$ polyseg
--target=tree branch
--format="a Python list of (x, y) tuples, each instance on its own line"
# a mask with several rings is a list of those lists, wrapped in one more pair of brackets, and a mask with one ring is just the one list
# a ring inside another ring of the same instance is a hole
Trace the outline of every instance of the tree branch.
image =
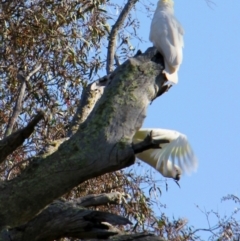
[(44, 113), (40, 111), (39, 111), (37, 115), (29, 122), (27, 126), (13, 133), (2, 140), (0, 140), (0, 163), (4, 161), (8, 155), (12, 153), (14, 151), (20, 146), (21, 146), (26, 139), (31, 135), (34, 130), (34, 128), (39, 122), (41, 120), (44, 118)]
[(33, 71), (29, 73), (25, 78), (24, 73), (21, 71), (18, 73), (17, 78), (21, 83), (21, 84), (19, 88), (17, 99), (14, 107), (13, 110), (12, 116), (10, 118), (6, 129), (4, 137), (5, 137), (11, 134), (13, 129), (13, 127), (16, 122), (18, 117), (22, 110), (23, 101), (24, 93), (25, 95), (26, 83), (28, 82), (32, 75), (34, 75), (41, 67), (41, 65), (39, 65), (35, 67)]
[(129, 14), (129, 13), (134, 6), (138, 0), (128, 0), (120, 14), (117, 20), (113, 26), (108, 39), (109, 40), (107, 56), (106, 70), (107, 74), (111, 73), (113, 70), (113, 66), (115, 53), (116, 41), (116, 37), (118, 32), (121, 28), (124, 23), (125, 20)]
[(95, 194), (94, 194), (79, 198), (74, 200), (74, 203), (77, 205), (84, 207), (97, 206), (109, 204), (121, 204), (124, 199), (127, 195), (124, 193), (116, 192), (111, 193)]
[(8, 240), (15, 241), (51, 241), (63, 237), (72, 237), (82, 239), (96, 238), (99, 239), (107, 239), (113, 235), (119, 234), (122, 232), (111, 225), (122, 225), (131, 224), (131, 222), (127, 219), (111, 213), (105, 212), (88, 210), (84, 208), (76, 206), (76, 204), (71, 202), (66, 202), (62, 200), (54, 202), (50, 205), (37, 216), (32, 220), (25, 224), (16, 228), (8, 230), (8, 236), (5, 231), (0, 232), (0, 240), (7, 240), (2, 238), (7, 236), (12, 238)]
[(132, 138), (135, 133), (141, 126), (146, 115), (146, 111), (148, 106), (158, 93), (165, 81), (163, 74), (162, 75), (163, 65), (156, 57), (157, 50), (154, 48), (149, 48), (146, 52), (128, 60), (115, 70), (112, 74), (102, 96), (96, 104), (85, 122), (71, 138), (61, 144), (57, 151), (46, 157), (36, 157), (25, 171), (17, 177), (7, 182), (0, 182), (0, 228), (7, 226), (14, 227), (19, 226), (32, 219), (48, 205), (74, 187), (91, 178), (126, 167), (134, 163), (135, 157), (132, 147)]
[(57, 151), (60, 145), (64, 142), (68, 140), (70, 138), (63, 138), (55, 140), (54, 140), (47, 143), (46, 144), (42, 150), (38, 153), (38, 156), (42, 156), (40, 157), (44, 158), (52, 154)]
[(150, 234), (145, 233), (135, 234), (127, 234), (114, 227), (114, 225), (126, 225), (132, 223), (127, 219), (114, 214), (98, 211), (92, 211), (78, 206), (79, 203), (70, 201), (58, 200), (49, 205), (45, 210), (32, 220), (25, 224), (16, 228), (5, 230), (0, 233), (0, 240), (9, 241), (50, 241), (66, 237), (71, 237), (81, 239), (87, 239), (92, 241), (102, 239), (100, 240), (133, 241), (166, 241), (163, 239)]

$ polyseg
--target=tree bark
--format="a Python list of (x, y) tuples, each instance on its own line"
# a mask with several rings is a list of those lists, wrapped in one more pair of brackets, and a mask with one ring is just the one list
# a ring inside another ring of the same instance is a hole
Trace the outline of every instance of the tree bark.
[(34, 128), (39, 122), (41, 120), (44, 118), (44, 113), (40, 111), (33, 119), (33, 120), (29, 122), (27, 126), (17, 131), (6, 137), (2, 140), (0, 140), (0, 163), (4, 161), (8, 155), (12, 153), (14, 151), (20, 146), (21, 146), (26, 139), (31, 135), (34, 130)]
[(0, 183), (0, 226), (2, 229), (6, 227), (14, 227), (22, 225), (32, 219), (56, 199), (84, 181), (97, 176), (126, 167), (134, 163), (135, 158), (132, 146), (132, 138), (134, 134), (142, 125), (149, 103), (163, 92), (164, 77), (162, 73), (163, 67), (163, 61), (162, 56), (158, 55), (155, 48), (149, 48), (145, 53), (129, 59), (119, 67), (110, 75), (108, 84), (105, 88), (103, 95), (94, 107), (91, 113), (73, 136), (62, 144), (57, 151), (47, 156), (40, 156), (35, 158), (24, 172), (12, 180)]
[(85, 121), (93, 109), (96, 103), (101, 97), (104, 91), (104, 89), (108, 81), (109, 76), (104, 76), (104, 77), (90, 84), (86, 87), (83, 90), (80, 103), (79, 104), (76, 112), (70, 124), (69, 130), (67, 136), (69, 137), (76, 133), (76, 132), (81, 124)]
[(111, 193), (107, 193), (97, 194), (87, 195), (87, 196), (76, 199), (73, 201), (78, 205), (84, 207), (97, 206), (109, 204), (121, 204), (125, 197), (128, 197), (128, 195), (124, 193), (117, 192), (113, 192)]
[(83, 239), (95, 238), (100, 239), (107, 239), (113, 235), (119, 234), (122, 232), (110, 225), (122, 225), (131, 224), (131, 222), (127, 219), (111, 213), (88, 210), (82, 207), (78, 207), (75, 202), (58, 201), (54, 202), (40, 214), (32, 220), (26, 224), (13, 229), (5, 230), (0, 233), (0, 240), (23, 241), (49, 241), (63, 237), (71, 237)]
[(145, 234), (127, 234), (113, 226), (116, 225), (122, 225), (131, 224), (131, 222), (127, 219), (114, 214), (98, 211), (93, 211), (85, 209), (84, 207), (103, 205), (110, 203), (113, 204), (120, 204), (125, 195), (118, 192), (95, 195), (89, 195), (75, 200), (67, 201), (62, 199), (55, 201), (32, 220), (25, 224), (12, 229), (4, 230), (0, 233), (0, 241), (49, 241), (66, 237), (71, 237), (81, 239), (88, 239), (89, 241), (100, 240), (137, 240), (142, 241), (146, 240), (153, 241), (164, 241), (164, 240), (151, 234), (143, 233)]

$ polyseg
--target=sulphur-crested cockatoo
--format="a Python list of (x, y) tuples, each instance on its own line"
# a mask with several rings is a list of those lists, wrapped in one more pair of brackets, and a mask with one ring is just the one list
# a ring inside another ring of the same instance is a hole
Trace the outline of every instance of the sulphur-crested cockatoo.
[(168, 81), (176, 84), (178, 81), (178, 70), (182, 62), (182, 49), (184, 45), (183, 37), (184, 31), (181, 25), (177, 20), (174, 15), (174, 11), (173, 7), (174, 3), (173, 0), (159, 0), (152, 20), (149, 39), (161, 54), (163, 55), (165, 68), (163, 71)]
[[(188, 142), (187, 137), (183, 134), (173, 130), (161, 129), (139, 129), (135, 134), (133, 138), (133, 143), (135, 144), (144, 140), (148, 136), (146, 135), (151, 135), (152, 141), (168, 140), (170, 143), (160, 144), (159, 148), (146, 150), (141, 153), (136, 154), (137, 158), (148, 164), (153, 167), (158, 171), (165, 177), (169, 177), (179, 181), (182, 173), (185, 172), (189, 173), (197, 169), (197, 160), (189, 143)], [(174, 164), (177, 162), (178, 165)]]

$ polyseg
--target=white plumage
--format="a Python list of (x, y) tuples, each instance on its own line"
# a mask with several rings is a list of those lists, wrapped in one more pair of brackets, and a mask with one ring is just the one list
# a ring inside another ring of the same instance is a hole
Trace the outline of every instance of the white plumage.
[(137, 143), (143, 141), (146, 137), (146, 136), (151, 134), (153, 141), (166, 140), (170, 142), (165, 144), (160, 144), (160, 147), (156, 149), (151, 149), (144, 151), (141, 153), (136, 154), (137, 158), (138, 158), (153, 167), (158, 171), (164, 176), (173, 178), (179, 180), (182, 173), (183, 172), (191, 173), (189, 172), (196, 170), (197, 166), (197, 160), (189, 143), (185, 135), (176, 131), (164, 129), (141, 129), (137, 131), (133, 138), (133, 143)]
[(161, 54), (163, 55), (164, 59), (165, 68), (163, 72), (168, 80), (176, 84), (178, 81), (178, 70), (182, 62), (183, 55), (182, 54), (182, 49), (184, 45), (183, 37), (184, 31), (181, 25), (175, 17), (174, 12), (173, 6), (174, 4), (173, 0), (159, 0), (152, 20), (149, 39)]

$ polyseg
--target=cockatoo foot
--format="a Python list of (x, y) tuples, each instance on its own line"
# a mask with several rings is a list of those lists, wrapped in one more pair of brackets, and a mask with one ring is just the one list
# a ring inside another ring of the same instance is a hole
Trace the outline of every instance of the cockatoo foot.
[(146, 141), (152, 144), (152, 147), (150, 148), (154, 149), (158, 149), (160, 148), (161, 150), (161, 146), (160, 145), (162, 144), (169, 143), (169, 140), (165, 139), (158, 140), (154, 139), (153, 138), (153, 134), (152, 136), (153, 132), (151, 130), (150, 132), (145, 138)]
[(165, 139), (158, 140), (154, 139), (153, 138), (152, 131), (150, 131), (149, 134), (147, 134), (145, 138), (141, 141), (135, 144), (132, 144), (133, 149), (135, 154), (137, 154), (150, 149), (161, 149), (161, 146), (159, 145), (169, 143), (169, 140)]

